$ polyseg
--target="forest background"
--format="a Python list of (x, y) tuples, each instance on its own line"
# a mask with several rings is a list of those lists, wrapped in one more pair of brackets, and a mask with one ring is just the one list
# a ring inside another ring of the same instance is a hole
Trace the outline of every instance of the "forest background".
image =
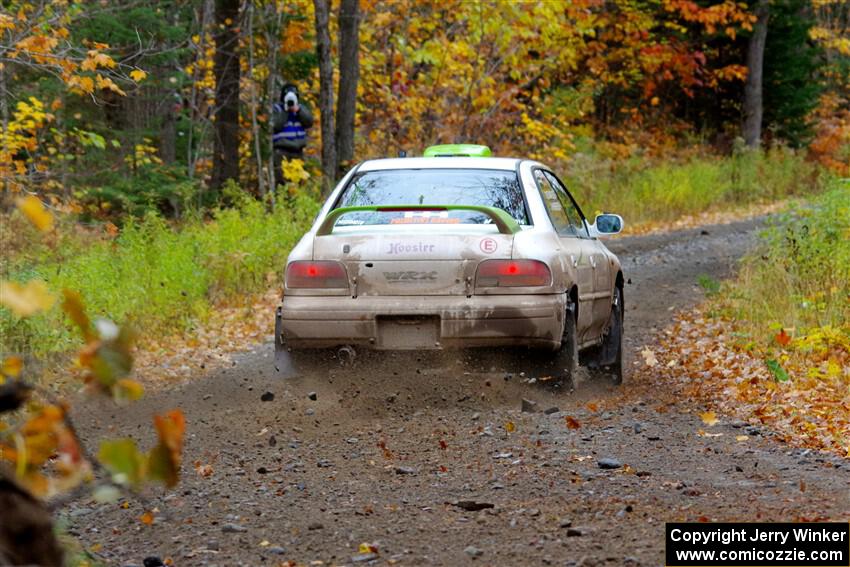
[[(720, 215), (774, 210), (790, 198), (826, 195), (798, 214), (811, 216), (813, 230), (774, 233), (770, 266), (751, 259), (748, 280), (724, 297), (783, 297), (781, 302), (721, 306), (744, 326), (753, 345), (809, 348), (813, 336), (828, 346), (797, 365), (804, 376), (820, 363), (840, 393), (849, 351), (847, 185), (838, 180), (850, 174), (850, 5), (844, 0), (586, 0), (564, 1), (286, 0), (123, 1), (11, 0), (0, 7), (0, 333), (0, 400), (14, 410), (25, 397), (19, 376), (38, 377), (81, 347), (74, 372), (120, 399), (140, 396), (141, 384), (128, 379), (132, 365), (131, 328), (139, 333), (142, 350), (162, 356), (171, 341), (197, 348), (193, 334), (213, 316), (235, 305), (252, 309), (258, 296), (279, 285), (286, 254), (314, 218), (321, 196), (358, 160), (416, 154), (435, 143), (471, 142), (489, 145), (496, 154), (540, 159), (561, 173), (589, 216), (604, 209), (620, 212), (634, 231), (673, 227), (687, 216), (706, 223)], [(61, 489), (41, 474), (62, 440), (63, 412), (48, 404), (0, 425), (0, 448), (33, 492), (45, 495)], [(271, 112), (285, 82), (295, 83), (317, 118), (303, 160), (288, 160), (278, 172), (273, 166)], [(135, 463), (157, 463), (158, 471), (136, 469), (133, 478), (175, 481), (183, 424), (176, 415), (157, 424), (164, 448), (147, 460), (125, 446), (117, 453)], [(38, 459), (25, 460), (11, 448), (18, 439)], [(778, 357), (771, 368), (778, 381), (789, 358)], [(795, 212), (785, 221), (789, 231), (801, 227)], [(14, 437), (29, 424), (34, 437)], [(61, 382), (43, 381), (52, 390), (61, 390)], [(114, 451), (101, 460), (114, 465)], [(714, 293), (718, 282), (703, 282)]]

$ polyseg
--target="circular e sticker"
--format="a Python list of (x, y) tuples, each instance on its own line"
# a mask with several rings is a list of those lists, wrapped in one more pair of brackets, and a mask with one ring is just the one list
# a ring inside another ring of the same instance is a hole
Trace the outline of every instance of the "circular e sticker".
[(498, 245), (496, 240), (488, 237), (489, 238), (483, 238), (480, 242), (480, 247), (481, 251), (487, 254), (491, 254), (497, 250)]

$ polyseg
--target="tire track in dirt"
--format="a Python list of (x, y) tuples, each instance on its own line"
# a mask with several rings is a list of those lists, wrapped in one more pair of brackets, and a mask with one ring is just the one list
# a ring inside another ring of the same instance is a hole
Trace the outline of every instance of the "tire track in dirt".
[[(78, 501), (65, 510), (71, 532), (88, 545), (100, 544), (97, 556), (112, 565), (140, 565), (145, 556), (171, 557), (176, 565), (274, 565), (286, 561), (352, 564), (360, 543), (369, 542), (379, 548), (375, 564), (424, 565), (662, 565), (664, 520), (788, 520), (822, 517), (845, 519), (850, 511), (850, 474), (845, 462), (823, 455), (791, 449), (770, 439), (770, 433), (732, 422), (715, 426), (716, 438), (696, 435), (702, 424), (687, 400), (666, 400), (662, 386), (625, 383), (620, 389), (582, 375), (572, 389), (525, 383), (519, 374), (506, 374), (497, 358), (471, 369), (460, 353), (385, 358), (380, 365), (363, 355), (352, 370), (329, 363), (300, 378), (281, 380), (272, 369), (271, 343), (239, 356), (231, 368), (153, 392), (129, 408), (116, 409), (102, 401), (82, 405), (87, 413), (78, 417), (85, 439), (128, 434), (150, 443), (150, 415), (178, 406), (187, 413), (188, 429), (183, 479), (177, 490), (149, 492), (159, 511), (153, 526), (140, 524), (141, 505), (132, 501), (129, 508)], [(626, 349), (630, 368), (638, 350), (669, 322), (674, 311), (694, 305), (702, 298), (697, 276), (726, 277), (734, 270), (736, 260), (752, 245), (755, 220), (673, 233), (616, 239), (609, 246), (621, 257), (626, 275)], [(451, 503), (470, 500), (494, 505), (473, 513)], [(522, 397), (551, 413), (519, 411)], [(596, 461), (612, 457), (624, 467), (602, 470)], [(195, 474), (193, 463), (212, 466), (210, 477)], [(743, 431), (752, 438), (747, 444), (734, 441)], [(275, 395), (273, 401), (260, 401), (266, 391)], [(567, 416), (581, 426), (570, 429)]]

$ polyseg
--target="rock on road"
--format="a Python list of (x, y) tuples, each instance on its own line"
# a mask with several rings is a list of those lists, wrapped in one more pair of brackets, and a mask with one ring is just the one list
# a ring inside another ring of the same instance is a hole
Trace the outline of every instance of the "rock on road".
[[(795, 449), (771, 439), (770, 434), (724, 418), (711, 430), (723, 436), (698, 437), (700, 408), (688, 400), (666, 400), (662, 383), (651, 399), (631, 391), (628, 377), (621, 388), (580, 376), (574, 385), (557, 390), (490, 367), (469, 372), (455, 352), (428, 359), (392, 358), (377, 366), (364, 359), (353, 369), (328, 366), (296, 379), (282, 380), (273, 371), (270, 343), (240, 356), (234, 367), (153, 391), (131, 407), (118, 409), (104, 401), (87, 402), (78, 420), (85, 439), (129, 434), (150, 446), (152, 414), (179, 406), (185, 411), (188, 423), (182, 482), (175, 490), (147, 489), (147, 508), (157, 508), (152, 526), (138, 521), (146, 505), (129, 498), (129, 508), (79, 499), (63, 509), (69, 532), (88, 546), (98, 545), (95, 557), (110, 565), (141, 565), (146, 556), (170, 557), (175, 565), (277, 565), (284, 562), (331, 565), (663, 565), (664, 521), (782, 521), (823, 518), (846, 520), (850, 511), (850, 464), (837, 458)], [(726, 277), (752, 242), (756, 223), (749, 221), (665, 234), (617, 239), (609, 245), (620, 256), (630, 285), (626, 286), (627, 357), (643, 346), (670, 322), (673, 312), (701, 301), (697, 276)], [(735, 440), (744, 432), (752, 437), (746, 444)], [(363, 542), (375, 549), (358, 549)]]

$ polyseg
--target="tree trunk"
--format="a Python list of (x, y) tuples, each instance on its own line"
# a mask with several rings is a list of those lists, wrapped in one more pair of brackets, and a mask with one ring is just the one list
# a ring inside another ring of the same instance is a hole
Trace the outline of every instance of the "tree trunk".
[(215, 7), (216, 34), (215, 38), (216, 48), (214, 60), (214, 68), (216, 79), (216, 88), (213, 169), (211, 187), (217, 192), (227, 179), (239, 180), (239, 158), (238, 154), (239, 140), (239, 85), (240, 75), (238, 51), (238, 34), (239, 0), (216, 0)]
[(359, 6), (359, 0), (341, 0), (339, 10), (339, 85), (336, 120), (336, 143), (338, 167), (342, 170), (340, 174), (351, 167), (354, 154), (354, 142), (357, 89), (359, 77), (359, 25), (360, 21)]
[(37, 565), (45, 567), (61, 567), (63, 563), (63, 551), (54, 534), (51, 516), (43, 504), (30, 495), (16, 483), (11, 472), (0, 467), (0, 536), (0, 565)]
[[(258, 97), (258, 92), (260, 89), (260, 84), (257, 80), (251, 87), (251, 96), (250, 107), (252, 130), (251, 128), (254, 151), (254, 156), (257, 166), (256, 172), (257, 178), (259, 196), (264, 200), (266, 196), (266, 190), (264, 164), (262, 153), (262, 147), (263, 137), (258, 118), (258, 108), (260, 104)], [(254, 31), (255, 1), (249, 0), (246, 9), (248, 10), (247, 23), (247, 33), (249, 45), (248, 68), (252, 70), (255, 68), (255, 36)]]
[[(267, 47), (268, 66), (270, 71), (267, 78), (266, 95), (266, 112), (268, 117), (272, 117), (274, 113), (274, 106), (279, 95), (277, 84), (278, 74), (278, 55), (280, 44), (280, 32), (283, 20), (283, 12), (276, 9), (276, 4), (270, 4), (271, 14), (266, 16), (266, 21), (271, 23), (267, 24), (265, 35)], [(273, 208), (276, 203), (277, 177), (278, 173), (275, 168), (275, 154), (273, 140), (273, 129), (270, 123), (272, 118), (269, 118), (269, 126), (266, 133), (266, 141), (268, 145), (267, 169)]]
[(321, 121), (323, 189), (326, 194), (332, 189), (336, 176), (337, 164), (335, 140), (334, 115), (333, 63), (331, 56), (331, 45), (329, 31), (329, 20), (330, 0), (314, 0), (315, 12), (315, 23), (317, 35), (317, 45), (320, 79), (320, 93), (319, 102)]
[(748, 73), (745, 88), (743, 136), (747, 146), (751, 148), (758, 148), (761, 140), (762, 119), (763, 113), (763, 99), (762, 90), (764, 53), (768, 29), (769, 8), (768, 4), (769, 0), (758, 0), (756, 11), (757, 20), (754, 26), (752, 35), (749, 41), (747, 57)]
[(169, 92), (163, 106), (164, 106), (160, 128), (160, 155), (164, 163), (171, 166), (176, 161), (176, 129), (178, 106), (178, 100), (175, 93)]

